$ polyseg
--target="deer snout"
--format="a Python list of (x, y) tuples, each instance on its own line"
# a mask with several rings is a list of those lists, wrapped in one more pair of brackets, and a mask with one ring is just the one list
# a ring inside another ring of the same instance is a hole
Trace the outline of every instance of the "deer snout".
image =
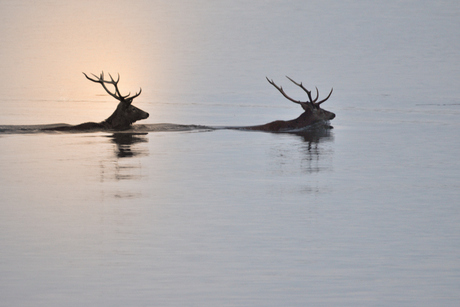
[(135, 120), (140, 120), (145, 119), (149, 117), (149, 113), (146, 112), (136, 107), (132, 106), (131, 107), (135, 110), (136, 116), (139, 117)]
[(147, 119), (149, 117), (149, 113), (148, 113), (144, 111), (140, 110), (141, 111), (139, 115), (140, 118), (138, 119)]

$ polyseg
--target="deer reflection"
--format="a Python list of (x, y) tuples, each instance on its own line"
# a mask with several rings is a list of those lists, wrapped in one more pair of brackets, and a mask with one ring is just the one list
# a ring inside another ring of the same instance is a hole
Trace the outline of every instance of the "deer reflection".
[(139, 133), (135, 134), (131, 133), (115, 133), (110, 137), (112, 141), (117, 145), (116, 154), (118, 158), (134, 157), (140, 155), (145, 154), (145, 151), (140, 149), (134, 148), (133, 150), (132, 145), (139, 143), (144, 143), (149, 141), (146, 137), (147, 133)]
[(305, 145), (302, 150), (301, 164), (300, 169), (305, 173), (317, 173), (331, 168), (330, 160), (332, 153), (326, 143), (332, 141), (333, 137), (330, 129), (322, 129), (314, 131), (299, 133), (295, 133), (304, 140)]
[(139, 144), (146, 143), (148, 142), (147, 133), (115, 133), (106, 137), (108, 137), (111, 143), (115, 145), (114, 149), (115, 157), (108, 160), (101, 161), (101, 182), (107, 181), (136, 180), (140, 180), (142, 177), (142, 165), (140, 159), (132, 159), (148, 155), (148, 149), (144, 146), (139, 146)]
[(332, 168), (332, 165), (330, 159), (332, 156), (332, 151), (327, 144), (333, 140), (331, 129), (320, 129), (322, 130), (301, 131), (303, 132), (289, 133), (288, 135), (296, 136), (296, 141), (297, 146), (292, 146), (292, 138), (286, 138), (290, 146), (286, 146), (284, 142), (275, 146), (272, 152), (277, 162), (272, 164), (274, 173), (282, 174), (305, 173), (309, 174), (316, 173)]
[(317, 129), (317, 130), (294, 132), (289, 134), (298, 135), (307, 145), (306, 149), (308, 153), (318, 148), (319, 143), (326, 142), (332, 140), (332, 134), (330, 129)]

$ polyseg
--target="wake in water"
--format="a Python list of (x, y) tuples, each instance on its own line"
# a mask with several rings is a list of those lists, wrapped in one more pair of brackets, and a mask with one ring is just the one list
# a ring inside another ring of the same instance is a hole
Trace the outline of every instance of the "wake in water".
[[(187, 131), (204, 132), (218, 130), (229, 130), (252, 131), (263, 131), (265, 130), (251, 129), (254, 127), (238, 126), (216, 126), (194, 125), (187, 125), (166, 123), (150, 124), (141, 124), (133, 125), (128, 129), (119, 131), (100, 127), (94, 127), (90, 126), (86, 129), (74, 129), (75, 126), (61, 123), (56, 124), (36, 125), (0, 125), (0, 134), (23, 134), (46, 133), (88, 133), (97, 132), (120, 133), (138, 133), (161, 132), (183, 132)], [(319, 122), (309, 126), (300, 128), (277, 131), (264, 131), (267, 132), (290, 133), (295, 133), (299, 132), (327, 130), (332, 128), (327, 120), (323, 122)]]
[(160, 132), (200, 131), (210, 131), (220, 129), (211, 127), (196, 125), (184, 125), (163, 123), (157, 124), (148, 124), (132, 125), (130, 129), (120, 131), (101, 128), (102, 127), (88, 127), (88, 129), (74, 129), (75, 126), (60, 123), (58, 124), (36, 125), (0, 125), (0, 134), (22, 134), (45, 133), (85, 133), (98, 132), (137, 133)]

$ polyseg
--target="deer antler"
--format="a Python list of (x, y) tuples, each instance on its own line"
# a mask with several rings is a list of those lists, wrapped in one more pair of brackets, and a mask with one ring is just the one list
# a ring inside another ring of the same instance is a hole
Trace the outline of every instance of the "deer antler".
[(300, 87), (306, 92), (309, 99), (312, 103), (316, 102), (319, 96), (319, 92), (317, 87), (315, 87), (316, 89), (316, 94), (317, 94), (315, 99), (313, 101), (311, 95), (311, 91), (308, 90), (303, 86), (302, 81), (300, 84), (295, 81), (289, 77), (287, 75), (286, 78), (287, 78), (296, 85)]
[[(108, 94), (116, 99), (120, 101), (125, 101), (123, 102), (131, 103), (133, 99), (137, 97), (141, 94), (142, 90), (140, 87), (140, 91), (133, 96), (129, 97), (130, 93), (127, 94), (129, 95), (122, 96), (118, 88), (118, 83), (120, 79), (119, 73), (116, 82), (111, 75), (109, 73), (110, 81), (104, 79), (104, 72), (101, 72), (100, 76), (99, 77), (94, 74), (91, 74), (96, 78), (94, 79), (92, 78), (87, 75), (83, 72), (86, 78), (93, 82), (100, 83)], [(106, 86), (106, 84), (110, 84), (114, 86), (115, 90), (115, 93), (112, 93)]]
[(268, 79), (268, 77), (266, 77), (267, 81), (271, 84), (285, 97), (291, 101), (300, 104), (305, 110), (304, 104), (310, 104), (316, 108), (319, 108), (321, 103), (325, 102), (331, 96), (333, 89), (331, 89), (331, 91), (328, 96), (324, 99), (318, 102), (315, 102), (318, 100), (319, 96), (319, 91), (317, 87), (315, 87), (316, 89), (316, 98), (312, 100), (311, 92), (304, 87), (302, 83), (298, 83), (292, 79), (290, 77), (286, 76), (289, 80), (299, 87), (305, 91), (308, 97), (309, 101), (302, 101), (293, 99), (286, 94), (281, 86), (277, 86), (274, 82), (273, 80)]

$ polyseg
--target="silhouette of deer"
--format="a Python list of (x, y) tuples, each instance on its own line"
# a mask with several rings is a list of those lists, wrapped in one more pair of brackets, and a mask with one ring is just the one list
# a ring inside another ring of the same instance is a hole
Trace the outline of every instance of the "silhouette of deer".
[(286, 76), (289, 80), (306, 92), (309, 101), (305, 101), (295, 100), (287, 95), (282, 87), (275, 84), (273, 80), (266, 78), (268, 82), (276, 88), (284, 97), (293, 102), (301, 105), (304, 111), (298, 118), (288, 121), (278, 120), (262, 125), (243, 127), (239, 129), (273, 132), (284, 132), (300, 130), (318, 123), (326, 123), (336, 117), (335, 114), (329, 111), (323, 109), (319, 106), (331, 97), (333, 90), (332, 88), (327, 97), (321, 101), (317, 101), (319, 97), (319, 91), (316, 87), (316, 98), (312, 100), (311, 92), (304, 87), (302, 83), (298, 83), (290, 78)]
[[(99, 77), (93, 74), (94, 78), (90, 77), (83, 72), (83, 73), (87, 79), (96, 83), (100, 83), (106, 92), (111, 96), (119, 101), (119, 103), (116, 109), (110, 117), (100, 123), (88, 122), (73, 126), (69, 125), (43, 129), (43, 130), (66, 131), (98, 130), (117, 130), (117, 131), (130, 129), (133, 123), (139, 120), (145, 119), (149, 117), (148, 113), (132, 105), (132, 101), (141, 94), (142, 90), (141, 88), (139, 92), (132, 96), (129, 94), (123, 96), (118, 88), (118, 83), (120, 79), (119, 73), (116, 82), (109, 73), (110, 80), (104, 80), (104, 74), (102, 71)], [(112, 85), (115, 91), (111, 92), (107, 87), (107, 85)]]
[[(134, 122), (150, 117), (148, 113), (132, 105), (132, 101), (141, 94), (142, 89), (132, 97), (130, 94), (123, 96), (118, 88), (118, 83), (120, 78), (119, 73), (116, 81), (109, 73), (110, 80), (105, 80), (103, 71), (99, 77), (93, 74), (91, 78), (87, 74), (83, 73), (88, 80), (96, 83), (100, 83), (106, 92), (111, 96), (119, 101), (117, 108), (109, 118), (99, 123), (89, 122), (73, 126), (69, 125), (42, 129), (43, 130), (66, 131), (101, 130), (126, 130), (130, 128)], [(282, 87), (275, 84), (273, 80), (266, 78), (268, 82), (276, 88), (284, 97), (293, 102), (301, 105), (304, 111), (298, 118), (286, 121), (282, 120), (277, 120), (266, 124), (253, 126), (239, 127), (221, 127), (221, 128), (192, 125), (188, 126), (167, 124), (172, 126), (195, 127), (210, 129), (228, 129), (251, 130), (271, 132), (292, 132), (299, 131), (317, 124), (326, 124), (335, 117), (335, 114), (329, 111), (323, 109), (319, 106), (331, 97), (333, 88), (325, 99), (318, 101), (319, 95), (319, 91), (316, 87), (316, 98), (313, 99), (310, 91), (304, 87), (302, 83), (298, 83), (290, 78), (285, 76), (292, 82), (303, 90), (307, 95), (308, 101), (295, 100), (287, 95)], [(114, 88), (114, 92), (112, 92), (106, 87), (111, 84)], [(331, 128), (328, 124), (321, 127)]]

